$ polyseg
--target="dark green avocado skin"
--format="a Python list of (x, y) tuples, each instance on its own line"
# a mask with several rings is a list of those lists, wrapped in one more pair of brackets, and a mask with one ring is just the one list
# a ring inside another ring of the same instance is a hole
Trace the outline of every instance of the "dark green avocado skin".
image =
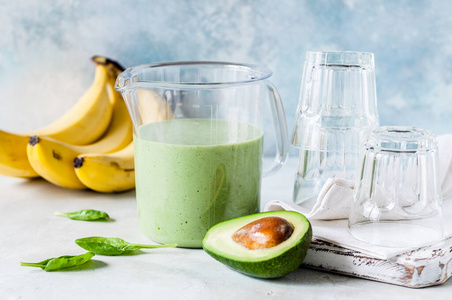
[[(260, 278), (276, 278), (284, 276), (295, 270), (300, 266), (304, 259), (312, 239), (312, 228), (310, 224), (308, 230), (303, 238), (279, 255), (266, 261), (250, 262), (233, 260), (226, 257), (220, 256), (212, 252), (205, 248), (204, 249), (208, 254), (217, 260), (237, 271), (250, 276)], [(252, 252), (256, 250), (248, 250)]]

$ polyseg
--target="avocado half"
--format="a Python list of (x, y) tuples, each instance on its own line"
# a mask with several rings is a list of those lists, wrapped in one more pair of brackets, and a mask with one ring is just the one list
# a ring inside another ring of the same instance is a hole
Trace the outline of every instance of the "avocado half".
[[(204, 250), (211, 256), (220, 262), (239, 272), (255, 277), (262, 278), (275, 278), (284, 276), (295, 270), (300, 266), (304, 259), (312, 239), (312, 229), (309, 220), (298, 212), (286, 211), (275, 211), (255, 214), (233, 219), (219, 223), (211, 228), (206, 234), (202, 243)], [(251, 250), (233, 240), (232, 236), (237, 230), (250, 223), (265, 217), (279, 217), (285, 219), (292, 225), (294, 230), (289, 238), (281, 243), (271, 248)]]

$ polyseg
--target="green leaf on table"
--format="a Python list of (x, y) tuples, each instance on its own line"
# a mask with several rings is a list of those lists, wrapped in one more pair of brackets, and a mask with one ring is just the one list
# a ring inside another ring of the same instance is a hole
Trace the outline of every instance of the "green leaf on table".
[(36, 263), (31, 263), (21, 262), (21, 266), (38, 267), (46, 271), (54, 271), (75, 266), (81, 265), (89, 261), (95, 254), (91, 252), (86, 253), (81, 255), (75, 256), (62, 256), (54, 258), (47, 259), (43, 261)]
[(86, 221), (107, 220), (110, 218), (108, 214), (102, 211), (95, 210), (91, 209), (85, 209), (87, 210), (82, 210), (74, 212), (68, 213), (55, 212), (54, 215), (59, 216), (63, 216), (69, 218), (69, 219)]
[(126, 254), (129, 254), (137, 250), (144, 248), (148, 249), (153, 248), (176, 247), (178, 244), (158, 245), (152, 245), (134, 244), (127, 242), (122, 239), (118, 238), (98, 237), (87, 237), (85, 238), (77, 239), (75, 242), (76, 244), (84, 249), (95, 253), (101, 255), (114, 256)]

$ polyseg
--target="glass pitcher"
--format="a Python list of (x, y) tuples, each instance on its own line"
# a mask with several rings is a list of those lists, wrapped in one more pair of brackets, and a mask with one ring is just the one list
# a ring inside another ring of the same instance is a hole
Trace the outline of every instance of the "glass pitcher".
[[(275, 87), (267, 79), (273, 74), (269, 69), (250, 65), (216, 62), (176, 62), (151, 64), (129, 68), (118, 76), (115, 88), (121, 92), (126, 103), (134, 125), (136, 189), (139, 223), (142, 230), (153, 241), (161, 243), (177, 243), (179, 247), (198, 248), (202, 246), (202, 240), (207, 230), (218, 222), (258, 212), (260, 207), (260, 195), (261, 175), (273, 174), (285, 163), (288, 152), (288, 136), (283, 104)], [(274, 162), (270, 169), (262, 172), (262, 163), (264, 135), (268, 128), (273, 126), (277, 152)]]

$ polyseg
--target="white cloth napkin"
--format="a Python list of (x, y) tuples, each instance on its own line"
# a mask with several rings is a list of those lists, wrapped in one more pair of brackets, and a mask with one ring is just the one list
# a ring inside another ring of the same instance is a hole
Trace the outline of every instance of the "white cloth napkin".
[[(263, 210), (267, 211), (288, 210), (300, 212), (309, 219), (313, 228), (313, 233), (315, 237), (335, 244), (346, 248), (353, 249), (377, 258), (387, 259), (414, 249), (412, 248), (394, 248), (377, 246), (358, 241), (351, 236), (348, 231), (348, 216), (351, 205), (353, 201), (353, 192), (354, 182), (340, 179), (329, 178), (322, 188), (316, 200), (312, 200), (299, 205), (290, 202), (275, 200), (268, 202)], [(440, 247), (444, 240), (452, 237), (452, 133), (438, 137), (440, 176), (443, 199), (443, 214), (445, 233), (443, 241), (439, 242), (436, 246)]]

